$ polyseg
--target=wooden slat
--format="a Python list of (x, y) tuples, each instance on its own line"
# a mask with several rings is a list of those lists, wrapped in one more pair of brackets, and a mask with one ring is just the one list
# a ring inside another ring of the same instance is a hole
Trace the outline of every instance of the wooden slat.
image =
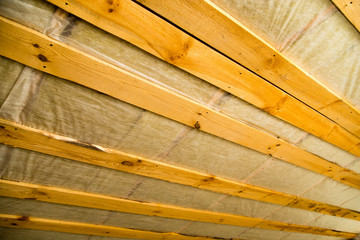
[(292, 224), (266, 220), (260, 218), (256, 218), (209, 211), (174, 206), (168, 205), (137, 201), (120, 198), (65, 189), (12, 181), (0, 180), (0, 196), (12, 197), (17, 198), (26, 199), (84, 207), (123, 212), (153, 216), (157, 216), (170, 218), (187, 220), (230, 225), (246, 227), (255, 227), (274, 230), (302, 233), (307, 233), (328, 236), (345, 237), (349, 236), (349, 233), (335, 231), (330, 229)]
[[(147, 231), (117, 227), (91, 224), (87, 223), (73, 222), (40, 218), (32, 217), (11, 215), (5, 214), (0, 214), (0, 226), (5, 227), (11, 228), (30, 229), (50, 231), (69, 233), (89, 235), (102, 236), (126, 238), (140, 239), (153, 240), (218, 240), (218, 238), (200, 237), (179, 234), (173, 233), (167, 233)], [(241, 240), (239, 239), (232, 239), (235, 240)], [(352, 234), (348, 234), (349, 236)]]
[(345, 16), (354, 26), (360, 33), (360, 0), (332, 0), (332, 1)]
[[(359, 139), (352, 134), (322, 115), (241, 66), (237, 64), (215, 51), (163, 20), (134, 3), (128, 0), (119, 1), (55, 0), (48, 0), (56, 5), (105, 30), (176, 66), (181, 68), (266, 111), (271, 114), (327, 141), (355, 155), (360, 156), (360, 150)], [(170, 5), (180, 11), (188, 10), (187, 5), (181, 1), (165, 1), (160, 4), (160, 8)], [(317, 96), (323, 101), (327, 99), (327, 105), (338, 99), (320, 93), (320, 89), (312, 88)], [(217, 32), (212, 32), (211, 26), (217, 22), (212, 22), (200, 25), (204, 31), (209, 30), (211, 38), (221, 40), (221, 37), (215, 37)], [(238, 43), (234, 44), (228, 39), (224, 45), (222, 40), (220, 44), (224, 47), (235, 47), (229, 51), (235, 53), (238, 49)], [(350, 119), (348, 124), (360, 129), (360, 118)], [(150, 1), (145, 3), (151, 7), (158, 1)], [(188, 1), (189, 5), (202, 3), (200, 1)], [(341, 119), (346, 115), (339, 110)], [(348, 110), (357, 116), (356, 110)], [(343, 106), (338, 101), (335, 106)], [(187, 17), (183, 17), (183, 21), (187, 22)], [(221, 35), (227, 36), (227, 31)], [(256, 63), (262, 63), (257, 58)], [(343, 121), (348, 121), (346, 117)], [(324, 106), (320, 104), (319, 108)], [(245, 56), (241, 55), (241, 59)]]
[[(200, 39), (251, 70), (325, 115), (337, 123), (357, 136), (360, 136), (360, 111), (329, 89), (282, 54), (244, 26), (237, 20), (224, 11), (209, 0), (201, 0), (197, 1), (181, 0), (172, 1), (160, 0), (136, 0), (143, 4), (176, 24)], [(359, 20), (359, 15), (352, 15)], [(360, 5), (360, 1), (356, 0), (355, 2)], [(105, 0), (102, 9), (106, 6)]]
[(29, 66), (88, 87), (109, 95), (126, 102), (203, 131), (263, 153), (271, 155), (277, 158), (329, 177), (344, 184), (360, 189), (360, 174), (339, 166), (293, 145), (283, 140), (241, 121), (236, 120), (215, 110), (145, 79), (126, 70), (112, 65), (83, 52), (21, 25), (4, 18), (0, 18), (0, 54), (4, 56)]
[(242, 183), (182, 168), (153, 160), (144, 158), (96, 145), (79, 142), (75, 139), (70, 138), (47, 132), (27, 127), (0, 119), (0, 142), (10, 146), (26, 149), (69, 159), (135, 174), (190, 186), (211, 191), (230, 195), (302, 209), (340, 217), (352, 219), (360, 221), (360, 214), (359, 212), (311, 200)]

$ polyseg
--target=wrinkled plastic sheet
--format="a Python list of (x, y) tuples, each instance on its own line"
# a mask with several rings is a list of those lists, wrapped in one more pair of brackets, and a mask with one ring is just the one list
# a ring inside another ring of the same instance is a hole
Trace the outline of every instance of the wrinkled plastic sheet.
[(239, 1), (235, 0), (211, 0), (217, 5), (236, 18), (249, 29), (268, 42), (277, 49), (285, 54), (291, 60), (334, 92), (351, 103), (359, 109), (360, 107), (360, 34), (356, 29), (329, 0), (320, 0), (316, 1), (308, 0), (299, 1), (295, 0), (280, 1), (274, 0)]
[[(0, 98), (1, 102), (0, 117), (25, 125), (71, 137), (81, 141), (108, 147), (211, 174), (301, 196), (360, 211), (360, 191), (339, 183), (315, 173), (188, 127), (92, 90), (38, 71), (4, 58), (0, 58), (0, 71), (4, 77), (1, 83)], [(262, 111), (233, 96), (226, 94), (202, 80), (150, 55), (126, 42), (109, 34), (42, 1), (5, 1), (0, 2), (0, 14), (118, 66), (128, 69), (172, 90), (222, 111), (231, 116), (273, 133), (319, 156), (360, 173), (360, 162), (358, 158)], [(1, 177), (6, 179), (46, 185), (127, 198), (230, 213), (292, 223), (330, 228), (345, 231), (360, 232), (359, 222), (257, 201), (239, 198), (117, 171), (25, 150), (0, 145)], [(128, 226), (145, 230), (152, 223), (152, 230), (174, 231), (179, 233), (220, 237), (238, 237), (252, 239), (334, 239), (329, 237), (264, 230), (186, 221), (104, 211), (6, 198), (2, 198), (9, 213), (29, 214), (39, 217), (45, 217), (94, 223), (94, 219), (107, 219), (108, 225)], [(288, 27), (279, 28), (277, 23), (285, 20), (281, 8), (273, 17), (277, 21), (262, 21), (264, 25), (255, 27), (280, 38), (273, 40), (278, 47), (302, 25), (302, 21), (288, 20)], [(313, 3), (312, 11), (305, 11), (302, 1), (288, 1), (287, 9), (296, 9), (287, 14), (296, 16), (300, 14), (309, 19), (330, 6), (326, 1)], [(238, 9), (245, 9), (248, 16), (267, 16), (275, 9), (269, 0), (266, 12), (256, 12), (265, 1), (254, 2)], [(20, 230), (17, 236), (30, 232), (44, 233), (42, 231)], [(72, 218), (66, 214), (70, 208), (78, 214)], [(89, 218), (93, 213), (100, 214), (98, 218)], [(59, 239), (67, 234), (47, 233), (45, 234), (59, 234)], [(276, 31), (266, 26), (270, 22)], [(14, 230), (5, 230), (15, 235)], [(135, 221), (121, 221), (129, 218)], [(296, 44), (288, 44), (288, 49)]]

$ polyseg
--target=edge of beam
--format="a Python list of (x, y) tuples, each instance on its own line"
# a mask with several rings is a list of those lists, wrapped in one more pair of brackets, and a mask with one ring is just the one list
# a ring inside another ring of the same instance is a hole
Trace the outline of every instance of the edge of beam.
[(77, 191), (55, 187), (51, 187), (21, 182), (17, 182), (5, 180), (0, 180), (0, 196), (10, 197), (62, 204), (91, 208), (130, 213), (186, 220), (221, 224), (246, 227), (257, 227), (265, 229), (276, 230), (291, 232), (315, 234), (327, 236), (348, 237), (350, 233), (325, 228), (293, 224), (237, 215), (209, 211), (161, 204), (137, 201), (97, 194)]
[[(84, 0), (47, 0), (50, 2), (104, 30), (133, 44), (157, 57), (174, 65), (224, 90), (283, 120), (296, 126), (355, 155), (360, 156), (360, 146), (358, 146), (360, 134), (360, 117), (355, 125), (350, 121), (344, 119), (345, 123), (359, 128), (359, 137), (356, 136), (326, 117), (278, 88), (267, 82), (255, 74), (212, 49), (135, 3), (130, 1), (121, 1), (121, 6), (110, 5), (105, 2), (91, 2)], [(327, 98), (329, 107), (334, 108), (340, 105), (332, 95)], [(172, 2), (169, 8), (164, 7), (171, 3), (165, 1), (160, 5), (169, 10), (181, 1)], [(356, 113), (355, 109), (346, 109), (347, 112)], [(202, 2), (185, 2), (189, 4), (198, 4)], [(147, 4), (156, 4), (156, 1), (148, 1)], [(237, 47), (242, 42), (231, 44)], [(219, 44), (224, 48), (230, 44)], [(231, 50), (231, 54), (236, 52), (237, 48)], [(177, 9), (182, 9), (180, 4)], [(241, 60), (245, 57), (242, 53)], [(152, 29), (151, 33), (147, 29)]]
[(83, 143), (75, 139), (23, 126), (15, 123), (0, 119), (0, 143), (11, 146), (69, 159), (85, 163), (104, 167), (143, 176), (194, 187), (224, 194), (287, 206), (329, 215), (351, 219), (360, 221), (360, 212), (300, 197), (242, 183), (190, 170), (149, 159), (125, 153), (93, 144)]
[[(157, 232), (133, 229), (118, 227), (76, 222), (40, 218), (5, 214), (0, 214), (0, 226), (10, 228), (32, 229), (50, 231), (79, 234), (113, 237), (128, 238), (152, 240), (216, 240), (219, 238), (202, 237), (185, 235), (167, 232)], [(224, 237), (223, 240), (227, 240)], [(233, 239), (237, 240), (241, 239)]]
[[(172, 3), (159, 0), (148, 1), (140, 0), (135, 0), (138, 2), (184, 29), (232, 59), (245, 66), (280, 88), (329, 118), (360, 138), (360, 110), (351, 105), (349, 102), (342, 98), (289, 59), (283, 54), (258, 36), (236, 19), (222, 9), (210, 0), (194, 1), (188, 1), (182, 0)], [(74, 0), (77, 2), (85, 2), (82, 0)], [(215, 34), (223, 37), (214, 37)], [(352, 6), (355, 7), (356, 0)], [(62, 1), (60, 0), (49, 0), (52, 1)]]
[[(106, 94), (118, 99), (197, 129), (277, 158), (323, 175), (352, 187), (360, 189), (360, 174), (330, 162), (285, 141), (248, 124), (237, 120), (184, 96), (151, 82), (124, 69), (117, 67), (58, 41), (50, 38), (40, 33), (2, 17), (0, 17), (0, 54), (14, 60), (47, 73), (60, 77)], [(331, 131), (336, 133), (336, 128)], [(359, 149), (360, 145), (356, 145)]]
[(352, 23), (355, 28), (360, 32), (360, 1), (356, 0), (331, 0), (349, 21), (351, 23)]

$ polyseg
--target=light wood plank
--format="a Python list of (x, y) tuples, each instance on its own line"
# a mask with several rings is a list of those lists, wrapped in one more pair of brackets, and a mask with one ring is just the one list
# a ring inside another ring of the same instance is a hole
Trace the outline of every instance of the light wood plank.
[[(87, 223), (73, 222), (40, 218), (32, 217), (11, 215), (5, 214), (0, 214), (0, 226), (9, 228), (32, 229), (50, 231), (69, 233), (89, 235), (102, 236), (126, 238), (140, 239), (155, 240), (217, 240), (217, 238), (201, 237), (177, 234), (175, 233), (167, 233), (147, 231), (117, 227), (91, 224)], [(347, 236), (352, 236), (352, 234), (348, 232)], [(232, 239), (235, 240), (241, 240), (239, 239)]]
[(360, 0), (332, 0), (332, 1), (345, 16), (354, 26), (360, 33)]
[(17, 147), (77, 161), (122, 171), (148, 177), (154, 178), (220, 193), (266, 202), (297, 208), (360, 221), (360, 213), (355, 211), (287, 194), (234, 181), (198, 172), (133, 155), (96, 145), (79, 142), (75, 139), (70, 138), (47, 132), (27, 127), (4, 120), (0, 120), (0, 142), (10, 146)]
[(12, 197), (17, 198), (26, 199), (84, 207), (123, 212), (145, 215), (187, 220), (246, 227), (255, 227), (274, 230), (303, 233), (317, 234), (327, 236), (345, 237), (349, 234), (329, 229), (317, 227), (299, 225), (273, 221), (266, 220), (259, 218), (255, 218), (230, 214), (180, 207), (168, 205), (137, 201), (96, 194), (76, 191), (54, 187), (50, 187), (20, 182), (16, 182), (4, 180), (0, 180), (0, 196)]
[[(236, 120), (211, 108), (147, 80), (128, 71), (112, 65), (83, 52), (21, 25), (1, 17), (0, 22), (0, 54), (4, 56), (29, 66), (88, 87), (152, 112), (222, 138), (269, 155), (326, 176), (345, 184), (360, 189), (360, 174), (339, 166), (293, 145), (284, 140), (263, 131), (244, 122)], [(336, 128), (331, 132), (336, 132)]]
[[(241, 66), (237, 64), (168, 23), (128, 0), (108, 2), (104, 1), (68, 0), (49, 0), (49, 1), (79, 17), (131, 43), (156, 56), (207, 81), (264, 110), (269, 113), (356, 155), (360, 157), (360, 150), (359, 139), (352, 134), (322, 115)], [(190, 1), (186, 4), (182, 1), (165, 1), (159, 5), (161, 9), (169, 5), (176, 8), (182, 13), (183, 9), (187, 11), (189, 6), (201, 3), (201, 1)], [(342, 111), (342, 103), (337, 102), (330, 107), (339, 107), (337, 116), (349, 125), (360, 127), (360, 120), (355, 117), (348, 120)], [(315, 95), (322, 100), (326, 99), (327, 105), (338, 100), (332, 95), (322, 95), (319, 89), (314, 88)], [(239, 45), (230, 43), (232, 39), (228, 39), (226, 44), (218, 43), (224, 47), (235, 47), (230, 50), (233, 54)], [(209, 26), (216, 23), (212, 22), (200, 25), (204, 31), (209, 30), (211, 37), (215, 36)], [(150, 1), (147, 3), (151, 7), (158, 1)], [(347, 109), (355, 115), (357, 110)], [(262, 63), (257, 58), (255, 63)], [(222, 33), (225, 37), (228, 33)], [(324, 107), (320, 103), (319, 108)], [(188, 18), (184, 17), (185, 23)], [(194, 16), (197, 16), (195, 11)]]
[[(298, 66), (277, 50), (219, 7), (210, 0), (201, 0), (197, 1), (181, 0), (172, 1), (160, 0), (136, 0), (143, 4), (176, 24), (218, 50), (236, 61), (302, 101), (331, 119), (357, 136), (360, 136), (360, 111), (354, 107), (305, 71)], [(360, 14), (356, 15), (358, 20), (360, 19)], [(106, 6), (105, 0), (102, 9)], [(360, 6), (359, 0), (355, 1)]]

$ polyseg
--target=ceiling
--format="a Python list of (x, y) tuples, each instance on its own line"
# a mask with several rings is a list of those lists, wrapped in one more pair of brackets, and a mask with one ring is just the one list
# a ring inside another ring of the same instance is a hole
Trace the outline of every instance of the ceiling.
[(82, 240), (115, 239), (181, 239), (308, 240), (355, 239), (360, 232), (360, 51), (359, 1), (325, 0), (284, 1), (268, 0), (173, 0), (109, 0), (105, 1), (65, 0), (1, 0), (0, 6), (0, 144), (0, 238), (9, 240), (26, 239), (67, 239)]

